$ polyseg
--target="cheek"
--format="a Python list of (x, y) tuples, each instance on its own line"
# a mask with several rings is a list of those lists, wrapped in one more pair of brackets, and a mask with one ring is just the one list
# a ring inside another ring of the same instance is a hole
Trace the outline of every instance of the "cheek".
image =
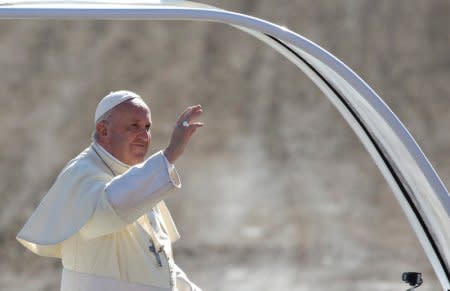
[(111, 145), (117, 150), (123, 150), (129, 142), (128, 141), (126, 136), (115, 133), (116, 134), (111, 134), (110, 141), (111, 141)]

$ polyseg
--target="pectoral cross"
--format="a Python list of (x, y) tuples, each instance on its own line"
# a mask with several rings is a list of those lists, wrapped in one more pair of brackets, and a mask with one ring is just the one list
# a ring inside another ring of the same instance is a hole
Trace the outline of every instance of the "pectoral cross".
[(157, 252), (153, 244), (153, 243), (149, 246), (149, 250), (153, 253), (154, 253), (154, 255), (159, 266), (162, 267), (162, 261), (160, 256), (160, 252)]

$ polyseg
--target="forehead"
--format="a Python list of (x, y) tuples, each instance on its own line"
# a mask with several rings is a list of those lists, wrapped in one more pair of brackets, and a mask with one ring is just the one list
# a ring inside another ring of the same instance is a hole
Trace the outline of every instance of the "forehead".
[(144, 101), (135, 97), (134, 99), (128, 100), (120, 104), (114, 109), (113, 116), (122, 119), (126, 118), (127, 119), (147, 119), (149, 122), (151, 119), (151, 113), (150, 109)]

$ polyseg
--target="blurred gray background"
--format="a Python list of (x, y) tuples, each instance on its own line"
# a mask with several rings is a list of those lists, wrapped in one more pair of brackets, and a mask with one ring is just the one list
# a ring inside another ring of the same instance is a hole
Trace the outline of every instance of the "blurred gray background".
[[(65, 163), (89, 145), (95, 105), (110, 90), (129, 89), (143, 95), (153, 110), (153, 153), (167, 144), (175, 118), (187, 105), (203, 104), (205, 127), (199, 130), (183, 157), (177, 164), (184, 187), (167, 200), (183, 238), (175, 246), (176, 260), (197, 284), (208, 290), (407, 290), (400, 277), (403, 271), (423, 271), (425, 282), (421, 290), (436, 290), (440, 288), (426, 257), (391, 191), (356, 136), (323, 94), (295, 67), (271, 49), (241, 32), (221, 24), (182, 22), (38, 21), (2, 20), (0, 24), (0, 134), (0, 219), (0, 290), (59, 290), (60, 261), (32, 255), (15, 241), (15, 236), (44, 195)], [(324, 1), (302, 0), (257, 1), (237, 0), (202, 2), (262, 18), (286, 26), (325, 48), (357, 72), (387, 103), (412, 133), (446, 185), (450, 179), (450, 161), (447, 157), (450, 149), (450, 20), (450, 0), (399, 0), (393, 1), (347, 0)]]

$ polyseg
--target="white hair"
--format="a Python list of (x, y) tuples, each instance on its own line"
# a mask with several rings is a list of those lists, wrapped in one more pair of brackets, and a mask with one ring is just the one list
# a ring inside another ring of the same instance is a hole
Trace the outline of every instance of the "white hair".
[(95, 124), (94, 130), (93, 131), (91, 135), (91, 139), (93, 142), (97, 142), (98, 140), (98, 134), (96, 128), (97, 124), (104, 121), (108, 121), (112, 114), (115, 108), (116, 107), (114, 107), (100, 116)]

